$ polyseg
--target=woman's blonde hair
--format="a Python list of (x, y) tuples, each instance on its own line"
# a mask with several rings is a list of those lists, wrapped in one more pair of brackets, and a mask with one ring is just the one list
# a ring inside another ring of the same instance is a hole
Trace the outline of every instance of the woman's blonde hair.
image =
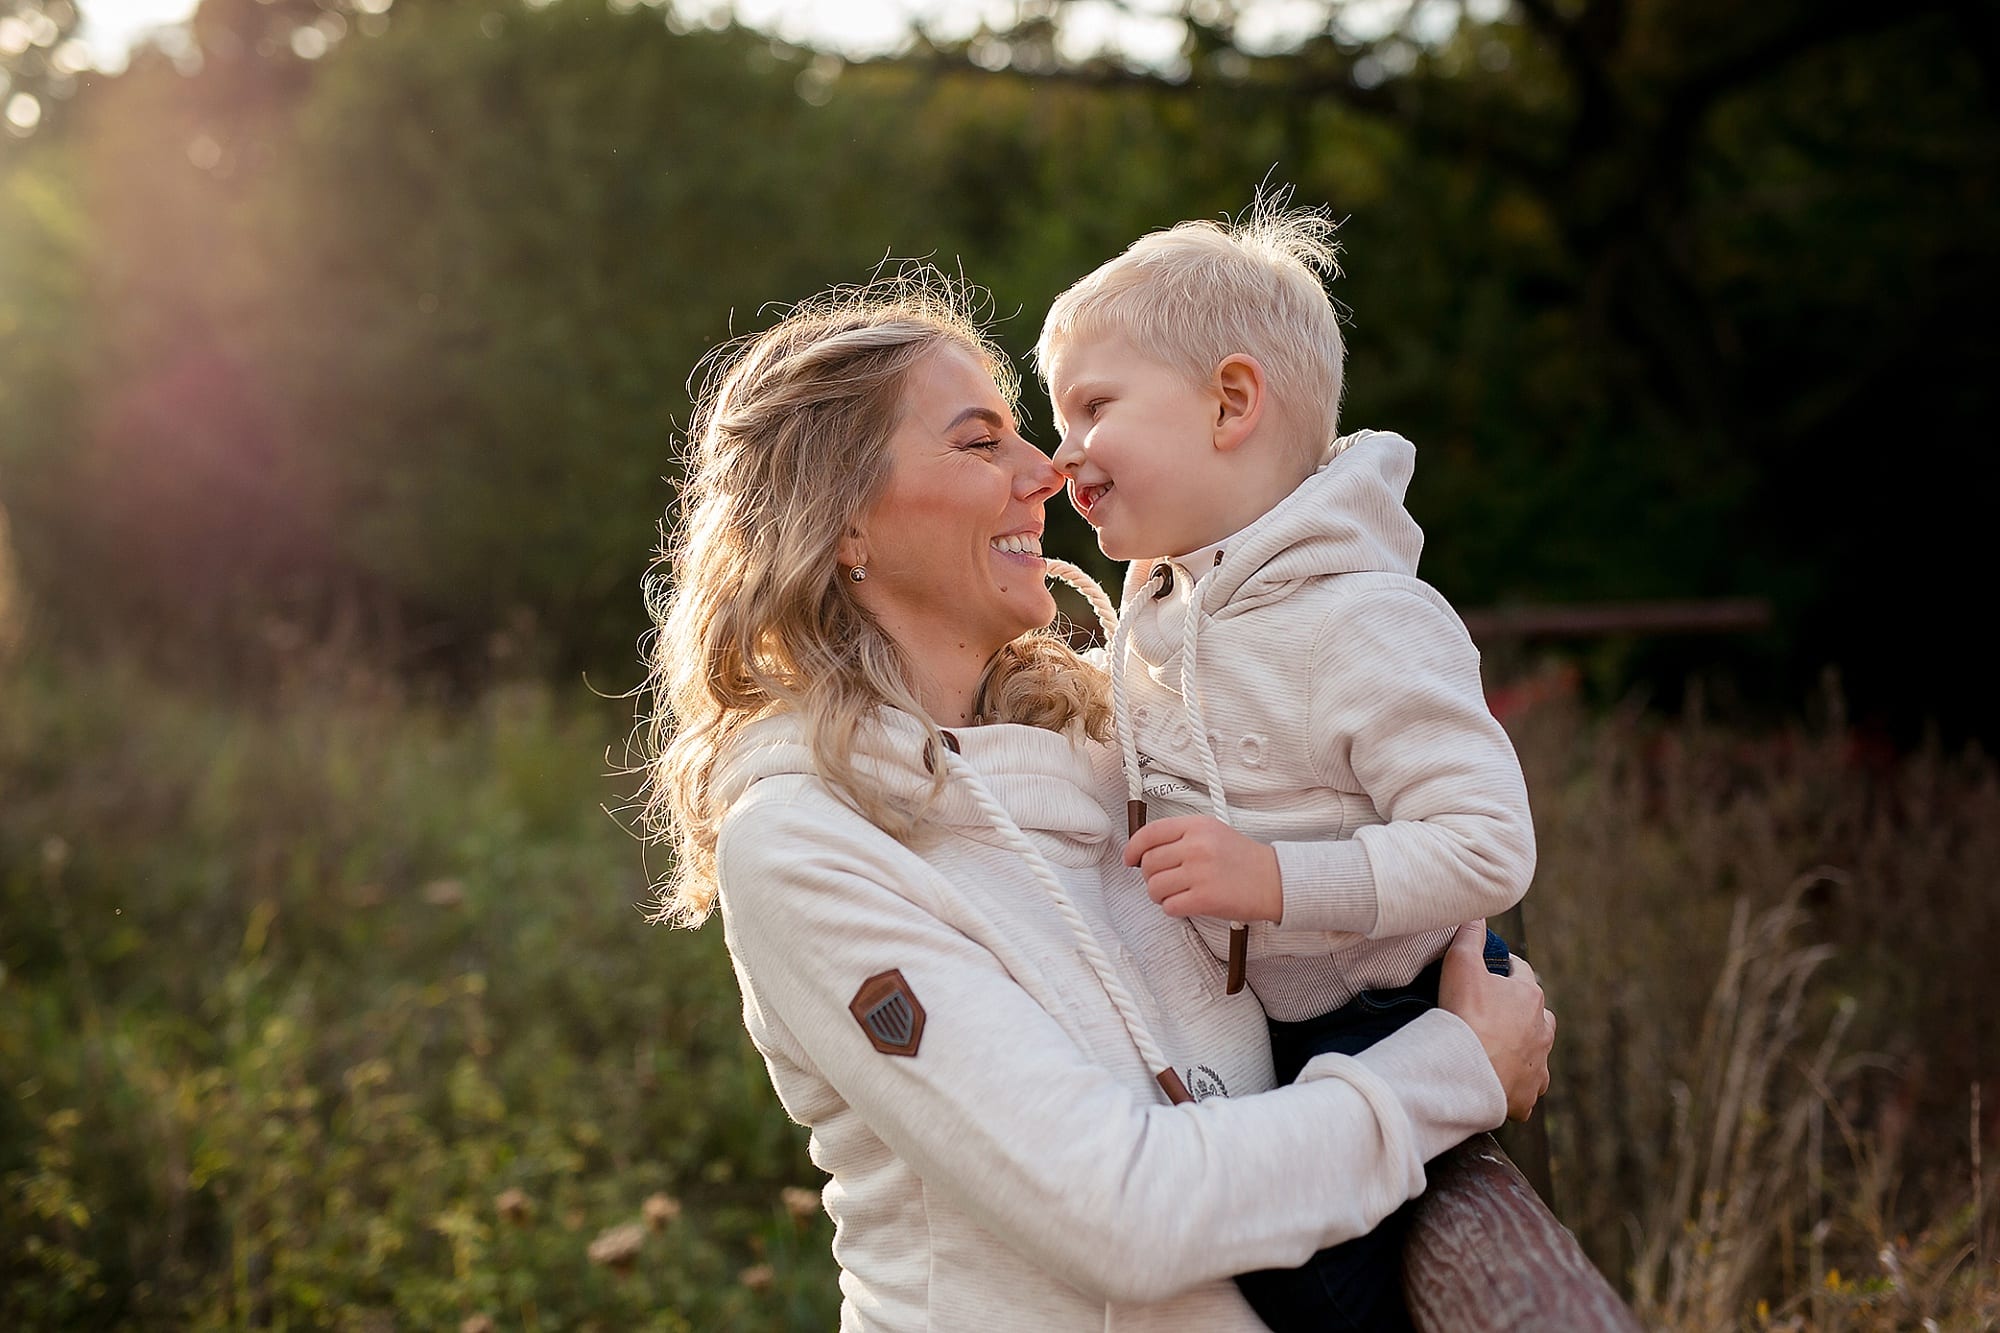
[[(899, 799), (865, 777), (852, 760), (854, 731), (871, 711), (886, 706), (910, 713), (942, 740), (913, 693), (904, 654), (855, 599), (834, 554), (843, 535), (886, 486), (907, 373), (939, 346), (961, 347), (980, 358), (1011, 403), (1019, 389), (1009, 363), (975, 322), (972, 290), (925, 267), (857, 288), (837, 289), (793, 308), (776, 325), (709, 358), (691, 424), (677, 530), (668, 531), (645, 587), (655, 627), (646, 649), (651, 709), (639, 732), (643, 832), (674, 847), (675, 864), (660, 888), (659, 918), (675, 924), (698, 925), (715, 905), (715, 842), (724, 815), (712, 787), (718, 757), (739, 729), (777, 711), (797, 714), (820, 779), (865, 817), (905, 842), (921, 837), (945, 767), (921, 800)], [(1063, 731), (1079, 724), (1102, 738), (1110, 724), (1101, 678), (1047, 630), (1009, 643), (990, 665), (981, 693), (982, 720), (1021, 722)]]

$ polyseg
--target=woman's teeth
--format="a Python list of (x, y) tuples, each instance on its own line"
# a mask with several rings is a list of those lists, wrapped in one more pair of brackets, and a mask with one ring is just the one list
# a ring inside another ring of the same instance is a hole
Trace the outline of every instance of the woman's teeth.
[(994, 539), (991, 543), (993, 548), (1004, 553), (1029, 555), (1040, 557), (1042, 553), (1040, 536), (1033, 534), (1015, 534)]

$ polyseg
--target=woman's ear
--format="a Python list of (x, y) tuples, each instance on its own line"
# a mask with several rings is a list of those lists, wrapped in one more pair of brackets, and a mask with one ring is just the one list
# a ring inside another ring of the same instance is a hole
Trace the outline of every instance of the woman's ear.
[(1239, 447), (1255, 430), (1260, 421), (1266, 398), (1266, 377), (1261, 364), (1249, 354), (1236, 353), (1224, 358), (1218, 365), (1212, 378), (1211, 390), (1216, 402), (1213, 442), (1217, 451), (1230, 452)]
[(837, 545), (835, 554), (837, 563), (846, 568), (865, 566), (867, 554), (867, 543), (865, 534), (858, 525), (850, 525)]

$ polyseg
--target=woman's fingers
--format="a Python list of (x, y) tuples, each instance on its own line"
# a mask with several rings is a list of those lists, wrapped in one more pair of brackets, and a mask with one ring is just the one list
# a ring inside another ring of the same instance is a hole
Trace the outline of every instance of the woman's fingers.
[(1470, 962), (1483, 967), (1483, 953), (1486, 929), (1486, 922), (1481, 919), (1463, 923), (1457, 927), (1447, 947), (1447, 952), (1460, 955), (1460, 964)]
[(1552, 1082), (1551, 1054), (1556, 1025), (1554, 1012), (1544, 1007), (1540, 1010), (1537, 1039), (1526, 1056), (1529, 1079), (1532, 1089), (1518, 1100), (1510, 1094), (1509, 1119), (1524, 1121), (1530, 1117), (1536, 1104), (1547, 1092)]
[(1499, 976), (1485, 970), (1481, 950), (1484, 939), (1484, 923), (1474, 922), (1461, 927), (1448, 948), (1440, 985), (1440, 1006), (1462, 1017), (1479, 1038), (1505, 1094), (1509, 1119), (1525, 1120), (1548, 1087), (1555, 1021), (1531, 966), (1517, 958), (1511, 975)]

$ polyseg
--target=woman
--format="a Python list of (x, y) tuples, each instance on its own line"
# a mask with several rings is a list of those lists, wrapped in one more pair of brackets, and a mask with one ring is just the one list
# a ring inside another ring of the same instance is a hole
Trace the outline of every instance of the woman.
[(836, 1233), (845, 1329), (1261, 1328), (1228, 1279), (1237, 1272), (1298, 1264), (1324, 1245), (1366, 1231), (1421, 1188), (1426, 1158), (1531, 1106), (1544, 1087), (1553, 1023), (1530, 976), (1488, 977), (1471, 931), (1447, 966), (1442, 1008), (1359, 1057), (1322, 1056), (1294, 1086), (1274, 1090), (1261, 1015), (1250, 995), (1227, 996), (1211, 959), (1120, 864), (1113, 807), (1122, 801), (1101, 678), (1044, 629), (1055, 616), (1040, 552), (1044, 505), (1061, 478), (1014, 427), (1010, 371), (942, 285), (909, 280), (801, 306), (713, 372), (696, 413), (682, 527), (669, 553), (673, 586), (657, 607), (647, 815), (678, 849), (664, 915), (694, 924), (719, 900), (749, 1028), (787, 1111), (809, 1127)]

